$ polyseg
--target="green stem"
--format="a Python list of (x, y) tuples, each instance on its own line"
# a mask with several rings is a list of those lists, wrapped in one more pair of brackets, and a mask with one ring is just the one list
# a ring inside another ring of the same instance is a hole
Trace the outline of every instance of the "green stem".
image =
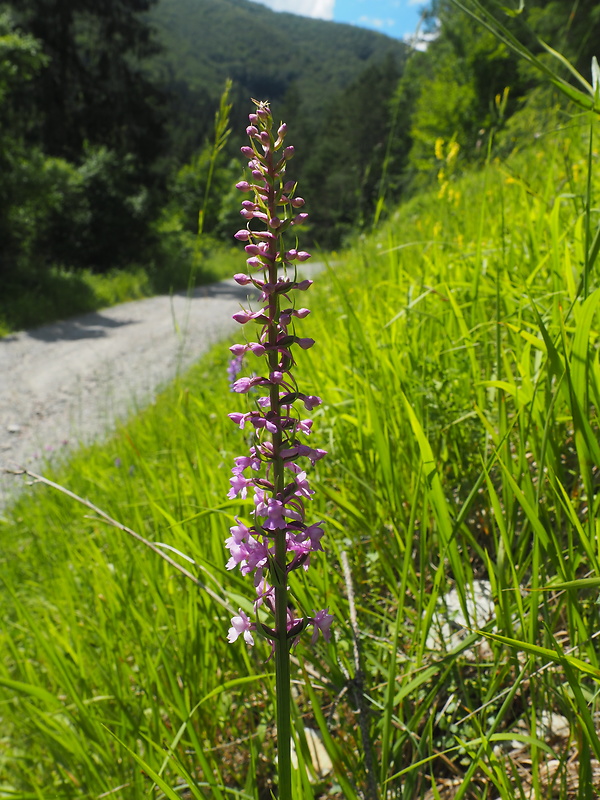
[[(287, 633), (287, 609), (288, 603), (286, 530), (282, 529), (275, 532), (275, 559), (271, 578), (275, 591), (275, 629), (278, 636), (275, 640), (277, 749), (278, 767), (278, 800), (292, 800), (291, 727), (290, 651)], [(274, 497), (281, 497), (284, 489), (284, 465), (281, 454), (283, 433), (279, 430), (272, 435), (272, 454)], [(279, 294), (272, 294), (269, 299), (269, 315), (272, 320), (268, 334), (268, 340), (271, 347), (268, 360), (271, 373), (277, 369), (279, 357), (276, 347), (278, 331), (279, 305)], [(270, 257), (269, 282), (275, 284), (277, 280), (277, 264), (276, 255), (279, 249), (283, 250), (283, 243), (279, 237), (270, 241)], [(276, 417), (280, 416), (279, 386), (273, 384), (270, 389), (270, 406)], [(268, 197), (269, 217), (275, 217), (277, 212), (274, 188), (271, 184)], [(274, 173), (272, 149), (268, 157), (269, 169)]]
[[(292, 800), (291, 779), (292, 775), (291, 758), (291, 698), (289, 646), (287, 636), (287, 581), (283, 580), (281, 586), (275, 586), (275, 602), (276, 630), (279, 636), (275, 641), (276, 682), (277, 708), (277, 740), (279, 791), (279, 800)], [(286, 550), (285, 531), (277, 532), (276, 545), (276, 559), (278, 564), (285, 564), (286, 558)]]
[[(275, 565), (273, 570), (272, 581), (275, 591), (275, 615), (277, 638), (275, 642), (278, 770), (279, 786), (279, 800), (292, 800), (291, 787), (291, 697), (289, 647), (287, 635), (287, 614), (288, 598), (287, 575), (287, 549), (286, 532), (285, 529), (275, 532)], [(282, 433), (278, 431), (272, 435), (273, 455), (273, 483), (275, 488), (274, 496), (281, 496), (284, 487), (283, 462), (280, 455), (282, 444)], [(271, 386), (271, 407), (279, 415), (279, 390), (277, 386)], [(278, 315), (278, 296), (271, 297), (272, 307), (272, 319)], [(271, 370), (277, 369), (277, 350), (271, 352)], [(272, 325), (271, 338), (275, 343), (277, 334), (276, 326)], [(276, 280), (276, 270), (274, 266), (272, 280)]]

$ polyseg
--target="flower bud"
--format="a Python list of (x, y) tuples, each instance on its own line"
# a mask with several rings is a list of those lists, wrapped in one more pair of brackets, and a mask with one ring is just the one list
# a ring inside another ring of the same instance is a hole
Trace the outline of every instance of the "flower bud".
[(246, 181), (241, 181), (236, 184), (236, 188), (241, 191), (244, 192), (249, 192), (252, 188), (250, 184)]

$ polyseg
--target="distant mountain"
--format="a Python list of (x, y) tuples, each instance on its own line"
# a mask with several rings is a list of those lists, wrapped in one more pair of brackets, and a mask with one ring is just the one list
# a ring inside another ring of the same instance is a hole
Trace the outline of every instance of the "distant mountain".
[(176, 129), (179, 148), (184, 152), (198, 146), (211, 127), (217, 102), (227, 77), (234, 81), (234, 109), (232, 123), (242, 125), (251, 97), (271, 100), (276, 115), (320, 122), (325, 111), (343, 90), (358, 79), (366, 69), (391, 57), (400, 68), (406, 58), (407, 48), (402, 42), (377, 33), (349, 25), (307, 18), (288, 13), (277, 13), (251, 0), (160, 0), (150, 14), (165, 52), (154, 60), (152, 71), (160, 79), (171, 98), (172, 128)]

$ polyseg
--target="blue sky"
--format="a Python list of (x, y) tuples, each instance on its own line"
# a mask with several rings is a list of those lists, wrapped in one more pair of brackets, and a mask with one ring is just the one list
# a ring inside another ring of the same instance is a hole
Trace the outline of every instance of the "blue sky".
[(305, 16), (348, 23), (378, 31), (393, 37), (401, 39), (415, 32), (419, 22), (421, 10), (425, 4), (424, 0), (254, 0), (276, 11), (287, 11)]

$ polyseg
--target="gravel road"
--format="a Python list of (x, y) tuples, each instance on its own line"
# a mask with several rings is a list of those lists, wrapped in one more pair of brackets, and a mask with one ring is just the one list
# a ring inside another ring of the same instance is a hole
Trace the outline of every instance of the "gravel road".
[(22, 483), (22, 479), (6, 473), (1, 468), (21, 465), (39, 469), (46, 458), (56, 458), (73, 448), (110, 432), (116, 421), (150, 402), (158, 390), (195, 361), (214, 343), (238, 327), (231, 317), (245, 302), (248, 291), (231, 280), (198, 288), (192, 297), (182, 293), (127, 303), (0, 339), (0, 507), (6, 503)]

